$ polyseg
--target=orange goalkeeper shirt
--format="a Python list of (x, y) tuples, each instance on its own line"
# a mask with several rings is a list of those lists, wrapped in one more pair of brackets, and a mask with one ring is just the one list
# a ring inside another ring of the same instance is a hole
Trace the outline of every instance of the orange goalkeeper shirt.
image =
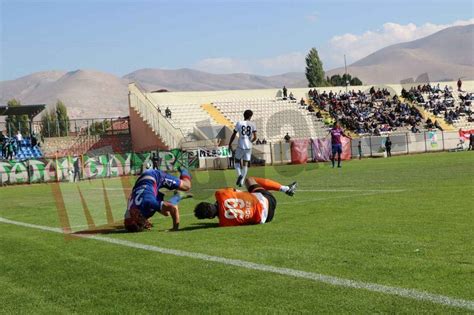
[(228, 226), (249, 225), (265, 223), (268, 215), (268, 201), (262, 194), (257, 191), (252, 193), (240, 191), (230, 188), (227, 188), (216, 191), (215, 195), (218, 205), (218, 210), (219, 226)]

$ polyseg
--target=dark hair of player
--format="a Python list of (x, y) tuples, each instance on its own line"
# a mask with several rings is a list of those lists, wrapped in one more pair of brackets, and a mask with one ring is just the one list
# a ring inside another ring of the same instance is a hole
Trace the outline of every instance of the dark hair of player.
[(145, 224), (142, 222), (135, 222), (137, 223), (129, 224), (125, 225), (126, 230), (129, 232), (142, 232), (145, 228)]
[(149, 228), (148, 225), (150, 224), (140, 213), (136, 212), (132, 214), (134, 216), (134, 220), (125, 224), (125, 229), (129, 232), (141, 232), (147, 228)]
[(214, 218), (217, 214), (217, 209), (216, 204), (212, 204), (207, 202), (202, 202), (195, 206), (194, 213), (195, 217), (199, 219), (209, 219)]
[(250, 118), (254, 115), (253, 114), (252, 110), (245, 110), (244, 115), (244, 119), (247, 120), (252, 119)]

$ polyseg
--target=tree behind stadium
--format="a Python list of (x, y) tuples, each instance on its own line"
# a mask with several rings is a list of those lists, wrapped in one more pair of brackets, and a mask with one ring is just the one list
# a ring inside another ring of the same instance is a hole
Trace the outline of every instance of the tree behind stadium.
[(353, 77), (349, 74), (343, 74), (342, 76), (338, 74), (336, 74), (327, 79), (328, 82), (333, 86), (345, 86), (347, 82), (352, 86), (358, 86), (363, 85), (362, 81), (357, 77)]
[(310, 87), (327, 86), (327, 81), (325, 80), (323, 66), (322, 62), (319, 57), (317, 50), (313, 47), (309, 52), (305, 59), (306, 61), (306, 68), (305, 72), (308, 82), (308, 86)]
[[(7, 127), (7, 131), (9, 134), (9, 136), (14, 136), (19, 129), (21, 133), (23, 135), (29, 135), (29, 120), (28, 115), (8, 115), (6, 119)], [(21, 102), (15, 99), (12, 99), (7, 102), (8, 107), (14, 107), (21, 106)]]
[(69, 128), (70, 122), (67, 112), (67, 108), (62, 101), (58, 100), (55, 106), (50, 110), (44, 112), (41, 119), (42, 123), (42, 135), (47, 137), (67, 136), (69, 132)]

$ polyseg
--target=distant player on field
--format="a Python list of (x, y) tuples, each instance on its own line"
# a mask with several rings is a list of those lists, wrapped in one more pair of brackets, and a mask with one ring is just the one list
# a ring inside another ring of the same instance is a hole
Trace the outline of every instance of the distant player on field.
[(180, 178), (177, 178), (160, 170), (149, 169), (143, 172), (137, 180), (130, 195), (126, 212), (124, 216), (124, 225), (128, 232), (140, 232), (146, 229), (150, 229), (152, 226), (148, 219), (157, 212), (165, 216), (171, 216), (173, 221), (173, 226), (172, 230), (178, 230), (180, 221), (179, 210), (177, 204), (182, 199), (190, 196), (178, 192), (168, 201), (163, 200), (164, 195), (158, 189), (165, 188), (169, 190), (189, 191), (191, 187), (191, 177), (187, 170), (180, 168)]
[(250, 177), (245, 182), (248, 192), (239, 191), (232, 188), (226, 188), (218, 190), (215, 192), (216, 203), (201, 202), (194, 209), (195, 216), (199, 219), (211, 219), (217, 216), (219, 220), (219, 226), (223, 227), (228, 226), (251, 225), (271, 222), (274, 216), (277, 203), (275, 198), (270, 191), (280, 191), (290, 196), (293, 196), (297, 187), (296, 181), (288, 186), (284, 186), (279, 183), (272, 180), (261, 178)]
[(331, 159), (333, 169), (335, 166), (335, 161), (336, 153), (338, 156), (338, 168), (342, 167), (341, 166), (341, 162), (342, 146), (341, 137), (343, 136), (352, 139), (351, 137), (345, 134), (343, 129), (340, 127), (338, 122), (336, 121), (333, 126), (334, 127), (330, 129), (329, 133), (331, 136), (332, 152)]
[(229, 150), (232, 151), (232, 144), (237, 134), (239, 134), (238, 146), (235, 152), (235, 167), (238, 177), (236, 183), (237, 186), (241, 187), (244, 181), (247, 174), (248, 170), (249, 163), (251, 159), (252, 148), (252, 144), (257, 138), (257, 133), (256, 127), (254, 123), (250, 121), (254, 113), (250, 110), (246, 110), (244, 113), (244, 120), (237, 123), (235, 127), (229, 143)]

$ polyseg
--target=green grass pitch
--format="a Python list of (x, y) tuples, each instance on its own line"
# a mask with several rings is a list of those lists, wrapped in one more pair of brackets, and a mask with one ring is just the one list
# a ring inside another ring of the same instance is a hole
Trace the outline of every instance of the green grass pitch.
[[(192, 216), (193, 205), (200, 201), (212, 199), (212, 189), (234, 184), (235, 171), (195, 172), (193, 180), (195, 198), (181, 202), (181, 232), (165, 232), (171, 225), (171, 219), (156, 215), (152, 220), (155, 225), (152, 231), (132, 234), (113, 233), (100, 236), (156, 246), (333, 276), (340, 278), (417, 290), (469, 301), (474, 301), (474, 156), (472, 152), (457, 153), (439, 153), (345, 162), (342, 169), (333, 169), (327, 164), (250, 168), (250, 176), (263, 176), (287, 183), (299, 181), (299, 190), (293, 198), (277, 192), (278, 207), (273, 222), (264, 225), (227, 228), (217, 228), (213, 221), (199, 221)], [(88, 239), (69, 237), (59, 234), (0, 222), (0, 280), (2, 291), (0, 295), (1, 313), (40, 313), (44, 314), (83, 313), (319, 313), (468, 313), (473, 311), (420, 300), (340, 286), (197, 259), (169, 255)], [(74, 231), (85, 230), (91, 219), (98, 228), (109, 220), (120, 221), (126, 206), (122, 180), (115, 178), (60, 185), (68, 221)], [(52, 227), (61, 227), (51, 183), (0, 188), (0, 218)], [(78, 190), (79, 186), (90, 214), (89, 222), (85, 216)], [(107, 214), (102, 184), (106, 189), (111, 211)], [(125, 180), (130, 185), (134, 179), (130, 178)]]

